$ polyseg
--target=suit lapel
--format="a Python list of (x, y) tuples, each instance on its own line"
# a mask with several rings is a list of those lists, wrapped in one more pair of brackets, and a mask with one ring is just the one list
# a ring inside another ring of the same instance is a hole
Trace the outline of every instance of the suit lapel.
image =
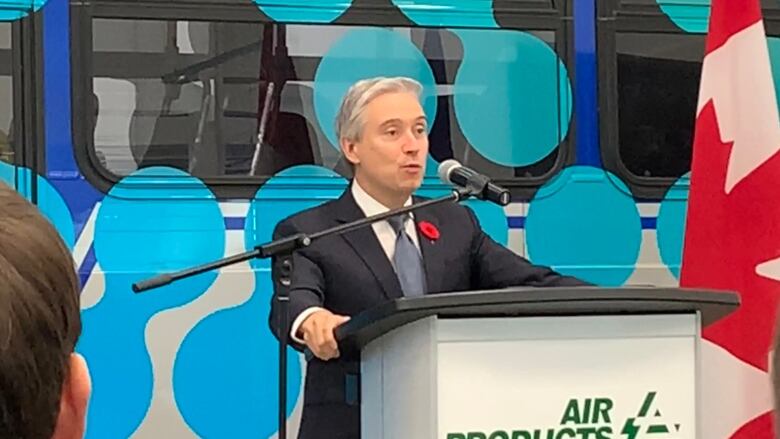
[[(441, 248), (441, 243), (433, 240), (420, 233), (419, 223), (424, 222), (428, 222), (439, 228), (438, 219), (431, 214), (431, 209), (424, 208), (414, 212), (415, 222), (417, 235), (421, 250), (426, 277), (427, 292), (439, 292), (441, 288), (441, 279), (445, 272), (444, 260)], [(419, 199), (415, 199), (415, 203), (419, 202)]]
[[(379, 282), (387, 298), (392, 299), (403, 297), (402, 290), (396, 274), (377, 238), (371, 226), (366, 226), (359, 229), (341, 235), (356, 252)], [(351, 193), (351, 188), (348, 188), (335, 204), (337, 215), (337, 220), (342, 223), (354, 221), (366, 217), (358, 206)]]

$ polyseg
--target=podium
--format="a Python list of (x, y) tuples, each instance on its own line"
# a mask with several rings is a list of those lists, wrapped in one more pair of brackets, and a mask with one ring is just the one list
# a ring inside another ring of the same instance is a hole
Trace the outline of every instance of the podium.
[(700, 438), (700, 355), (701, 329), (734, 311), (739, 305), (739, 297), (733, 293), (671, 288), (616, 288), (578, 287), (574, 288), (524, 288), (435, 294), (392, 301), (355, 316), (335, 331), (342, 351), (359, 350), (361, 361), (361, 437), (377, 439), (521, 439)]

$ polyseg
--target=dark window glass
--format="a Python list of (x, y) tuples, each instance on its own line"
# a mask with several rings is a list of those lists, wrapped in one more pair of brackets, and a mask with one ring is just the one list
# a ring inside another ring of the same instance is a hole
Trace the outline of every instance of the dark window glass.
[[(671, 179), (676, 179), (690, 170), (698, 94), (709, 10), (709, 1), (699, 1), (682, 4), (671, 0), (615, 0), (612, 4), (604, 1), (600, 16), (617, 16), (612, 24), (599, 23), (602, 39), (600, 62), (611, 67), (610, 53), (614, 50), (616, 72), (602, 70), (602, 84), (611, 84), (603, 78), (615, 77), (614, 93), (609, 86), (601, 89), (611, 102), (609, 106), (615, 111), (602, 115), (602, 132), (615, 134), (612, 141), (602, 141), (603, 154), (612, 165), (619, 161), (616, 171), (643, 180), (629, 179), (632, 184), (643, 186), (642, 195), (652, 195), (651, 186), (666, 187)], [(777, 34), (777, 18), (780, 2), (773, 0), (761, 0), (768, 36)]]
[(704, 40), (703, 36), (675, 34), (654, 34), (620, 33), (616, 35), (617, 58), (619, 158), (630, 173), (642, 177), (679, 177), (690, 170), (693, 133)]

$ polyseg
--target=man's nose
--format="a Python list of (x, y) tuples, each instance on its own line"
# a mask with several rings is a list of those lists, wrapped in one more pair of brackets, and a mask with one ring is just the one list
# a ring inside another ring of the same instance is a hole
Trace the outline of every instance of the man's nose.
[(402, 148), (402, 152), (409, 154), (418, 152), (421, 149), (420, 140), (411, 129), (410, 131), (406, 132), (403, 139)]

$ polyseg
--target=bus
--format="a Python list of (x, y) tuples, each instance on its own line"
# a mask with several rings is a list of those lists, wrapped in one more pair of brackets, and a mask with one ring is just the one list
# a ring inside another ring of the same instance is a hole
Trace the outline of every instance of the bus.
[[(449, 188), (435, 177), (437, 164), (452, 157), (510, 189), (513, 201), (505, 208), (477, 200), (467, 202), (491, 237), (528, 259), (604, 286), (639, 285), (676, 286), (679, 273), (697, 95), (709, 0), (184, 0), (0, 0), (0, 178), (36, 203), (71, 247), (82, 283), (83, 334), (77, 347), (89, 363), (93, 383), (87, 438), (215, 438), (274, 437), (277, 432), (277, 344), (268, 323), (272, 285), (268, 260), (245, 261), (143, 293), (133, 293), (132, 282), (240, 253), (270, 240), (274, 224), (288, 215), (337, 197), (347, 186), (351, 175), (334, 139), (334, 114), (347, 87), (358, 79), (375, 76), (409, 76), (424, 84), (423, 106), (429, 121), (430, 155), (421, 195), (445, 194)], [(303, 403), (304, 357), (290, 349), (287, 411), (290, 437), (294, 437)], [(763, 1), (773, 67), (780, 70), (780, 2)]]

